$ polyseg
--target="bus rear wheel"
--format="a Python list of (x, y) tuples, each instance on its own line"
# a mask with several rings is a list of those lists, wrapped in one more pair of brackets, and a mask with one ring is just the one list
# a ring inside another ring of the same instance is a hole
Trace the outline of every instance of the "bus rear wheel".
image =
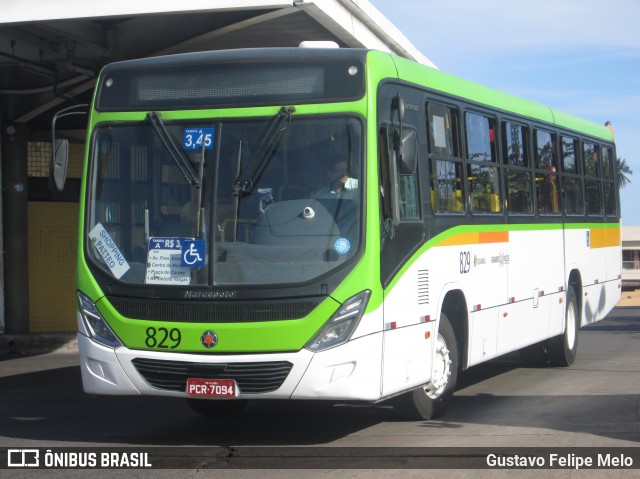
[(442, 313), (435, 347), (435, 351), (432, 368), (432, 376), (430, 382), (422, 387), (397, 397), (394, 402), (394, 407), (401, 417), (412, 420), (428, 420), (437, 418), (443, 415), (451, 402), (455, 388), (459, 364), (457, 343), (453, 329), (446, 315)]
[(520, 356), (524, 364), (531, 367), (540, 367), (549, 366), (564, 367), (571, 366), (575, 360), (577, 352), (578, 342), (578, 332), (581, 321), (577, 298), (573, 287), (569, 286), (567, 291), (565, 317), (565, 329), (564, 333), (558, 336), (524, 348), (520, 350)]
[(548, 354), (549, 352), (549, 363), (553, 366), (565, 367), (570, 366), (574, 363), (576, 357), (578, 344), (578, 331), (580, 327), (580, 314), (577, 300), (574, 288), (570, 285), (567, 291), (565, 317), (565, 331), (563, 334), (551, 339), (549, 343)]

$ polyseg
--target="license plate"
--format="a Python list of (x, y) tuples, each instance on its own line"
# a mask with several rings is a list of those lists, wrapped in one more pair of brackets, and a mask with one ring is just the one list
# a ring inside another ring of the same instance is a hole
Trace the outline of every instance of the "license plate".
[(235, 380), (227, 379), (215, 379), (189, 378), (187, 381), (186, 390), (187, 394), (192, 397), (211, 397), (234, 398), (238, 396), (239, 394)]

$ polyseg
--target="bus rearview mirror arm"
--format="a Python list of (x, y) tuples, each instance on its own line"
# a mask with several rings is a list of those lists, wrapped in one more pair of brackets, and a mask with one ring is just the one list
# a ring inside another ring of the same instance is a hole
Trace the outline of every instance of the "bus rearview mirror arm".
[(56, 123), (58, 119), (74, 115), (86, 115), (88, 112), (88, 104), (78, 104), (58, 111), (53, 116), (51, 125), (52, 141), (52, 152), (49, 182), (49, 189), (53, 191), (52, 179), (57, 191), (63, 191), (65, 183), (68, 163), (69, 151), (69, 141), (66, 139), (56, 139)]
[(405, 102), (399, 93), (393, 100), (392, 104), (392, 108), (398, 110), (399, 126), (399, 131), (394, 135), (393, 142), (393, 148), (396, 154), (398, 170), (399, 174), (410, 175), (414, 173), (417, 165), (417, 138), (416, 131), (412, 129), (405, 132), (404, 128), (405, 110)]
[(393, 146), (401, 162), (402, 156), (402, 148), (403, 128), (405, 112), (405, 106), (403, 98), (398, 94), (394, 99), (391, 107), (397, 109), (398, 113), (399, 123), (399, 135), (394, 138), (394, 142)]

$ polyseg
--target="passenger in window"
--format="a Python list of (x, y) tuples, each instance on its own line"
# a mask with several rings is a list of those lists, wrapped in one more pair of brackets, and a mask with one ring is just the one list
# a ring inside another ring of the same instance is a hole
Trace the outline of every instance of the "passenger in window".
[(538, 206), (541, 213), (559, 213), (559, 207), (557, 187), (557, 182), (556, 169), (553, 165), (546, 168), (550, 173), (545, 174), (542, 183), (539, 187)]
[(544, 145), (540, 150), (539, 163), (539, 168), (542, 168), (550, 170), (555, 171), (555, 143), (552, 141), (547, 141)]
[(344, 199), (357, 200), (359, 195), (358, 190), (359, 185), (358, 180), (350, 177), (348, 163), (343, 154), (332, 154), (326, 162), (324, 167), (329, 183), (325, 186), (319, 189), (312, 197), (319, 199)]

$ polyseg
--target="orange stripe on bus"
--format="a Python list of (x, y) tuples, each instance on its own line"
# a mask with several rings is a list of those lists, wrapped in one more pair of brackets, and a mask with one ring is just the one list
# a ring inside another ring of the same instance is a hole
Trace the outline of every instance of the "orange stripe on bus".
[(452, 236), (444, 240), (437, 244), (437, 246), (451, 246), (464, 245), (475, 244), (479, 243), (479, 233), (461, 233)]
[(447, 246), (470, 245), (477, 244), (500, 243), (505, 243), (509, 241), (509, 231), (503, 231), (501, 232), (473, 232), (456, 234), (440, 242), (435, 246)]
[(619, 228), (599, 228), (595, 229), (590, 229), (590, 249), (599, 248), (620, 246), (621, 242), (621, 234)]
[(509, 231), (503, 231), (501, 232), (483, 232), (479, 233), (479, 243), (502, 243), (509, 242)]

